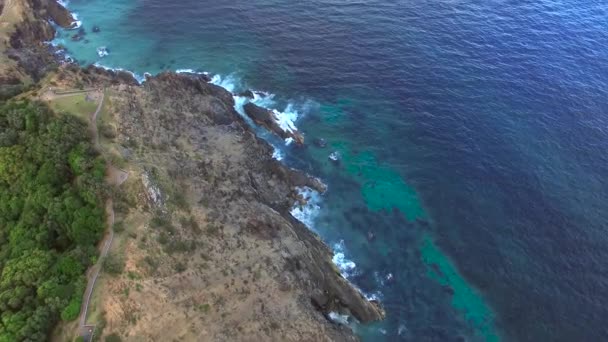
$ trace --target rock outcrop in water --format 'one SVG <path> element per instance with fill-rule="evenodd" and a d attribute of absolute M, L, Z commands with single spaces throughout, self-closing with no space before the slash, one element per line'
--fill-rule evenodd
<path fill-rule="evenodd" d="M 74 18 L 70 12 L 55 0 L 39 1 L 43 6 L 46 5 L 47 14 L 49 19 L 53 20 L 56 24 L 64 28 L 75 28 L 76 22 Z"/>
<path fill-rule="evenodd" d="M 325 186 L 320 180 L 285 166 L 272 158 L 272 147 L 256 136 L 251 128 L 235 110 L 233 94 L 199 76 L 164 73 L 149 78 L 141 85 L 127 72 L 115 72 L 92 66 L 83 69 L 74 65 L 62 65 L 51 75 L 43 64 L 53 59 L 53 51 L 43 47 L 41 42 L 53 37 L 53 29 L 44 20 L 44 2 L 35 0 L 15 0 L 31 11 L 15 29 L 6 52 L 15 63 L 4 69 L 0 80 L 18 84 L 24 78 L 39 80 L 49 75 L 39 87 L 88 88 L 104 88 L 106 96 L 103 132 L 110 132 L 102 143 L 109 157 L 122 161 L 129 174 L 125 204 L 121 219 L 129 223 L 129 239 L 112 253 L 121 253 L 120 248 L 128 249 L 124 256 L 128 274 L 139 274 L 139 289 L 124 297 L 124 289 L 133 280 L 125 275 L 110 279 L 100 290 L 101 300 L 96 304 L 105 314 L 110 328 L 124 336 L 136 336 L 149 340 L 169 340 L 177 336 L 182 340 L 209 340 L 352 341 L 357 340 L 349 329 L 328 321 L 330 313 L 350 314 L 363 323 L 383 319 L 384 311 L 374 302 L 368 301 L 342 277 L 332 261 L 332 252 L 319 237 L 291 215 L 290 211 L 295 204 L 305 201 L 298 193 L 298 187 L 308 187 L 323 193 Z M 272 112 L 249 103 L 245 108 L 249 116 L 284 139 L 292 138 L 301 145 L 304 139 L 299 132 L 284 130 L 277 124 Z M 152 184 L 164 201 L 151 201 L 145 190 Z"/>
<path fill-rule="evenodd" d="M 273 111 L 256 105 L 252 103 L 247 103 L 244 107 L 245 113 L 256 123 L 266 128 L 283 139 L 292 138 L 297 144 L 301 145 L 304 144 L 304 138 L 301 133 L 294 129 L 284 129 L 278 124 L 276 116 Z"/>

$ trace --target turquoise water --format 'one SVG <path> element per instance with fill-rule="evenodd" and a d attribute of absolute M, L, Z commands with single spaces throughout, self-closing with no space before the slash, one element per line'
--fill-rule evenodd
<path fill-rule="evenodd" d="M 276 155 L 286 163 L 322 178 L 330 186 L 326 195 L 313 194 L 309 207 L 293 212 L 337 251 L 334 259 L 345 276 L 370 297 L 379 297 L 388 312 L 387 320 L 367 326 L 353 325 L 365 341 L 390 341 L 595 341 L 608 340 L 604 304 L 608 296 L 607 180 L 608 113 L 608 23 L 604 4 L 547 1 L 508 3 L 464 1 L 363 2 L 322 0 L 295 3 L 283 0 L 208 2 L 186 0 L 174 3 L 157 0 L 72 0 L 68 5 L 80 18 L 87 35 L 79 42 L 70 41 L 75 31 L 60 31 L 55 43 L 66 46 L 69 54 L 83 64 L 99 63 L 108 67 L 128 69 L 138 74 L 184 69 L 214 73 L 214 82 L 236 91 L 250 88 L 274 94 L 255 103 L 279 110 L 283 118 L 293 120 L 310 144 L 301 149 L 258 130 L 277 150 Z M 310 142 L 323 137 L 329 146 L 320 149 Z M 340 153 L 340 164 L 327 160 L 331 151 Z M 100 58 L 97 54 L 98 47 L 106 47 L 110 55 Z M 91 32 L 95 24 L 101 32 Z"/>

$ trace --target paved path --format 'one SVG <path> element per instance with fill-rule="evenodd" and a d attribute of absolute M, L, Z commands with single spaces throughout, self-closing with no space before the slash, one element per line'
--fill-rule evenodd
<path fill-rule="evenodd" d="M 105 208 L 107 221 L 107 233 L 102 241 L 102 249 L 97 263 L 88 270 L 87 275 L 87 286 L 83 298 L 79 320 L 79 327 L 80 335 L 87 341 L 91 341 L 95 329 L 95 325 L 87 325 L 86 320 L 92 293 L 105 259 L 108 253 L 112 243 L 114 235 L 113 227 L 115 219 L 113 207 L 113 202 L 110 197 L 106 202 Z M 91 114 L 91 129 L 93 133 L 95 148 L 100 149 L 99 139 L 97 127 L 97 117 L 102 108 L 105 94 L 102 90 L 100 100 L 95 112 Z M 111 183 L 118 185 L 122 184 L 127 179 L 128 175 L 126 171 L 118 169 L 111 165 L 108 165 L 109 173 L 116 175 L 116 180 Z"/>

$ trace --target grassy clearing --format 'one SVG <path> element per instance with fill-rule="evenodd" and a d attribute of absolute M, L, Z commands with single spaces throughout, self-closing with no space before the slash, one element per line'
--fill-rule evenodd
<path fill-rule="evenodd" d="M 53 100 L 49 103 L 52 109 L 57 112 L 63 112 L 71 114 L 80 117 L 85 120 L 88 120 L 91 114 L 94 113 L 97 107 L 97 101 L 87 101 L 85 93 L 70 96 L 57 98 Z"/>

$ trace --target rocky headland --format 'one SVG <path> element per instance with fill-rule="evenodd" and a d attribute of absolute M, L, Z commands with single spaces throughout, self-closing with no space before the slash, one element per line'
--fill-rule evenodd
<path fill-rule="evenodd" d="M 84 68 L 58 61 L 55 50 L 43 42 L 53 39 L 54 31 L 48 20 L 65 27 L 73 27 L 75 21 L 64 8 L 53 0 L 8 0 L 2 5 L 3 32 L 0 89 L 2 97 L 20 96 L 41 99 L 49 89 L 97 89 L 105 94 L 99 119 L 100 148 L 111 162 L 129 173 L 128 179 L 121 189 L 113 189 L 119 229 L 109 255 L 124 267 L 120 274 L 102 276 L 95 300 L 95 311 L 89 315 L 103 321 L 101 334 L 117 333 L 125 340 L 146 341 L 178 340 L 183 341 L 356 341 L 356 337 L 348 327 L 332 322 L 329 313 L 346 314 L 363 323 L 383 319 L 384 312 L 377 303 L 368 301 L 342 277 L 332 261 L 332 252 L 316 235 L 289 213 L 293 206 L 306 201 L 298 192 L 299 187 L 309 187 L 323 193 L 326 185 L 313 177 L 289 168 L 272 158 L 272 146 L 255 136 L 253 130 L 235 110 L 233 94 L 197 75 L 165 73 L 150 77 L 140 85 L 128 72 L 114 72 L 95 67 Z M 272 118 L 272 112 L 254 105 L 246 105 L 245 111 L 254 121 L 281 136 L 303 144 L 304 138 L 299 132 L 282 129 Z M 55 339 L 68 334 L 73 327 L 64 322 L 54 333 Z"/>

